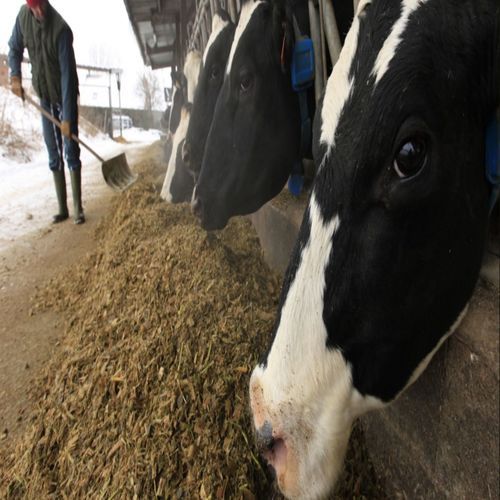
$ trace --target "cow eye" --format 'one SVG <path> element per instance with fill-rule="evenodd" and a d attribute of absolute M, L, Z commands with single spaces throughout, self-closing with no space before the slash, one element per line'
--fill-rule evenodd
<path fill-rule="evenodd" d="M 240 91 L 242 92 L 246 92 L 251 88 L 253 81 L 252 75 L 249 73 L 245 72 L 240 75 Z"/>
<path fill-rule="evenodd" d="M 217 65 L 215 65 L 211 67 L 210 75 L 210 79 L 213 80 L 217 79 L 220 73 L 219 68 Z"/>
<path fill-rule="evenodd" d="M 394 169 L 399 177 L 404 179 L 414 176 L 419 173 L 426 164 L 427 156 L 427 145 L 425 139 L 421 137 L 413 137 L 404 140 L 395 156 L 393 163 Z"/>

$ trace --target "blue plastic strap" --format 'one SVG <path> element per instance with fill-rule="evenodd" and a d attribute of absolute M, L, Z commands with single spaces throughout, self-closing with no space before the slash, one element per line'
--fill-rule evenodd
<path fill-rule="evenodd" d="M 314 80 L 314 52 L 312 40 L 307 37 L 302 37 L 296 40 L 293 52 L 291 67 L 292 86 L 295 91 L 299 92 L 308 88 L 311 86 Z"/>
<path fill-rule="evenodd" d="M 297 196 L 301 194 L 303 188 L 304 180 L 304 173 L 302 161 L 299 158 L 294 164 L 288 182 L 288 189 L 292 195 Z"/>
<path fill-rule="evenodd" d="M 486 133 L 486 156 L 485 160 L 486 178 L 492 187 L 489 205 L 491 212 L 498 198 L 500 185 L 500 165 L 499 161 L 500 155 L 500 131 L 497 118 L 495 116 L 488 125 Z"/>
<path fill-rule="evenodd" d="M 304 158 L 308 151 L 310 147 L 312 138 L 312 125 L 308 110 L 307 91 L 303 91 L 298 94 L 300 111 L 301 121 L 301 130 L 300 153 L 300 158 Z"/>
<path fill-rule="evenodd" d="M 298 94 L 301 124 L 301 134 L 300 141 L 299 158 L 293 165 L 291 174 L 288 181 L 288 190 L 295 196 L 299 196 L 303 188 L 304 178 L 302 159 L 306 154 L 310 147 L 312 136 L 312 126 L 311 119 L 309 115 L 307 90 L 312 86 L 314 79 L 314 52 L 312 40 L 309 38 L 301 35 L 295 19 L 294 20 L 295 31 L 296 39 L 291 64 L 291 72 L 292 88 Z"/>

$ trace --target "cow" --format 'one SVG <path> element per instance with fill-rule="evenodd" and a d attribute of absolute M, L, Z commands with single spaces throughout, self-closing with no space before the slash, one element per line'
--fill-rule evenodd
<path fill-rule="evenodd" d="M 193 174 L 196 180 L 199 174 L 207 137 L 212 120 L 215 106 L 223 81 L 225 69 L 235 30 L 235 26 L 226 11 L 219 9 L 212 19 L 212 29 L 203 57 L 198 84 L 193 104 L 188 128 L 182 152 L 182 159 Z"/>
<path fill-rule="evenodd" d="M 192 103 L 198 80 L 201 64 L 201 54 L 195 50 L 190 50 L 187 55 L 183 71 L 182 84 L 175 90 L 170 120 L 170 129 L 175 128 L 175 132 L 172 137 L 172 149 L 168 163 L 167 170 L 160 197 L 170 203 L 179 203 L 191 201 L 194 184 L 194 180 L 184 164 L 181 157 L 182 146 L 184 142 L 188 126 Z"/>
<path fill-rule="evenodd" d="M 292 54 L 297 37 L 310 35 L 307 0 L 246 0 L 243 4 L 230 52 L 229 58 L 206 144 L 200 173 L 196 184 L 192 207 L 205 229 L 222 229 L 231 216 L 252 213 L 280 192 L 292 171 L 302 159 L 311 156 L 308 122 L 314 114 L 315 104 L 312 87 L 305 91 L 306 110 L 300 113 L 299 95 L 292 89 L 291 74 Z M 335 3 L 341 41 L 352 18 L 352 0 L 342 0 Z"/>
<path fill-rule="evenodd" d="M 268 349 L 253 371 L 249 383 L 250 406 L 257 445 L 276 474 L 278 487 L 288 499 L 322 499 L 332 491 L 341 468 L 354 419 L 371 410 L 385 408 L 417 379 L 446 338 L 451 335 L 464 316 L 480 270 L 487 229 L 492 190 L 485 177 L 486 131 L 499 105 L 499 2 L 495 0 L 361 0 L 339 59 L 330 76 L 314 122 L 313 151 L 317 174 L 283 284 L 277 317 Z"/>
<path fill-rule="evenodd" d="M 293 25 L 292 12 L 287 3 L 279 0 L 247 0 L 242 5 L 224 76 L 224 80 L 217 101 L 204 152 L 201 169 L 193 197 L 192 210 L 200 218 L 201 226 L 208 230 L 223 228 L 231 216 L 251 213 L 278 194 L 283 187 L 295 162 L 299 159 L 301 121 L 298 98 L 291 85 L 290 62 L 293 45 Z M 302 33 L 309 34 L 307 1 L 296 2 L 294 13 Z"/>

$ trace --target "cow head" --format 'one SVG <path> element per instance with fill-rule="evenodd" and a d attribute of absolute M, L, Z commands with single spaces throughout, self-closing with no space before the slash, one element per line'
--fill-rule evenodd
<path fill-rule="evenodd" d="M 250 403 L 258 443 L 269 463 L 275 468 L 279 487 L 288 498 L 323 498 L 332 489 L 342 465 L 353 419 L 367 411 L 384 406 L 408 387 L 426 367 L 432 356 L 463 316 L 480 270 L 488 216 L 489 187 L 485 179 L 485 130 L 498 104 L 498 3 L 494 0 L 468 0 L 458 4 L 451 0 L 362 0 L 338 61 L 328 81 L 323 101 L 315 119 L 314 142 L 317 174 L 297 242 L 285 278 L 271 347 L 253 372 L 250 381 Z"/>
<path fill-rule="evenodd" d="M 297 98 L 291 87 L 289 64 L 292 40 L 290 15 L 280 1 L 248 0 L 243 5 L 231 48 L 222 86 L 217 102 L 194 195 L 193 209 L 200 218 L 202 226 L 207 229 L 218 229 L 224 227 L 231 216 L 251 213 L 277 194 L 285 183 L 294 161 L 298 158 L 300 138 L 300 118 Z"/>
<path fill-rule="evenodd" d="M 190 100 L 193 96 L 196 89 L 201 63 L 201 56 L 199 51 L 188 51 L 182 74 L 172 73 L 175 88 L 170 122 L 175 124 L 175 129 L 171 138 L 172 145 L 165 178 L 160 196 L 170 203 L 178 203 L 191 201 L 194 184 L 194 179 L 182 160 L 181 154 L 188 127 L 192 105 Z"/>
<path fill-rule="evenodd" d="M 182 151 L 182 159 L 192 172 L 196 179 L 199 174 L 207 137 L 212 120 L 215 106 L 222 85 L 226 65 L 234 34 L 235 27 L 226 11 L 219 10 L 212 19 L 212 31 L 204 52 L 202 65 L 185 142 Z"/>
<path fill-rule="evenodd" d="M 189 104 L 182 106 L 179 124 L 172 140 L 172 148 L 166 174 L 160 197 L 170 203 L 182 203 L 191 201 L 194 184 L 193 176 L 185 166 L 181 157 L 182 146 L 184 142 L 190 118 L 190 112 L 191 106 Z"/>

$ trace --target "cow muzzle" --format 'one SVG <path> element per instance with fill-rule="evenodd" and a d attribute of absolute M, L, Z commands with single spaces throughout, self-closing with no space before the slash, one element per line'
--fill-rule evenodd
<path fill-rule="evenodd" d="M 201 227 L 207 231 L 221 230 L 228 224 L 228 217 L 220 213 L 217 209 L 217 207 L 210 206 L 200 194 L 196 187 L 191 203 L 191 212 L 199 219 Z"/>
<path fill-rule="evenodd" d="M 252 379 L 250 387 L 250 399 L 254 428 L 255 441 L 259 452 L 265 461 L 276 480 L 280 490 L 288 498 L 300 498 L 298 478 L 298 459 L 295 449 L 286 433 L 283 429 L 284 417 L 279 410 L 273 411 L 265 400 L 262 388 L 258 380 Z"/>
<path fill-rule="evenodd" d="M 203 213 L 203 203 L 200 197 L 197 196 L 196 189 L 195 190 L 191 203 L 191 210 L 192 212 L 197 218 L 202 219 Z"/>
<path fill-rule="evenodd" d="M 283 480 L 283 472 L 286 466 L 288 449 L 285 440 L 274 434 L 270 423 L 266 422 L 263 427 L 259 429 L 255 429 L 255 438 L 257 447 L 261 455 L 267 463 L 274 476 L 279 482 Z"/>

